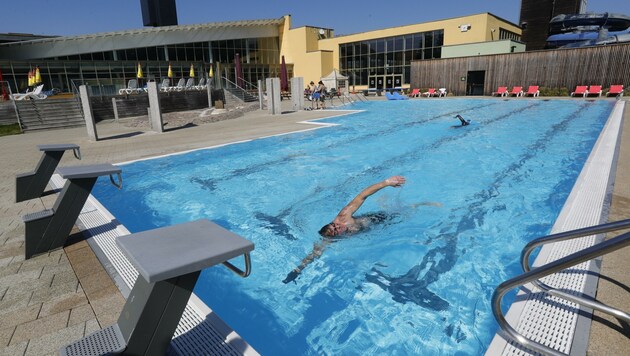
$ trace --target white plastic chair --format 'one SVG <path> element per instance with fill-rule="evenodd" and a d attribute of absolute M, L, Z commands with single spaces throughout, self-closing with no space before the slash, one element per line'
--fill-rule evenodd
<path fill-rule="evenodd" d="M 18 93 L 12 96 L 13 100 L 23 100 L 28 99 L 39 100 L 46 99 L 47 95 L 43 94 L 42 92 L 44 85 L 45 84 L 42 84 L 38 86 L 31 92 L 26 91 L 28 92 L 22 94 Z"/>
<path fill-rule="evenodd" d="M 446 88 L 440 88 L 439 87 L 438 92 L 439 90 L 438 97 L 445 97 L 447 96 L 447 92 Z"/>

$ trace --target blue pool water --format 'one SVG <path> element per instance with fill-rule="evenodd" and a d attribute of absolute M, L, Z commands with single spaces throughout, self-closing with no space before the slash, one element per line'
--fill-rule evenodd
<path fill-rule="evenodd" d="M 94 194 L 132 233 L 206 217 L 254 242 L 252 276 L 242 280 L 221 266 L 204 271 L 194 292 L 259 352 L 268 355 L 329 354 L 460 354 L 464 355 L 483 354 L 497 329 L 489 302 L 496 285 L 519 272 L 519 254 L 526 241 L 549 232 L 614 104 L 607 101 L 480 100 L 454 99 L 362 103 L 364 112 L 323 120 L 336 126 L 123 165 L 124 191 L 112 190 L 108 180 L 99 180 Z M 387 188 L 370 197 L 357 214 L 381 211 L 397 216 L 393 220 L 327 246 L 320 257 L 307 266 L 294 284 L 281 282 L 322 239 L 316 232 L 364 187 L 398 173 L 408 179 L 403 188 Z M 473 122 L 468 127 L 454 128 L 457 112 Z M 418 202 L 437 203 L 412 208 Z"/>

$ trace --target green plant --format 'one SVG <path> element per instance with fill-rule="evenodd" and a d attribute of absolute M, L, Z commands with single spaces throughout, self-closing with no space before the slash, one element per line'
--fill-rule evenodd
<path fill-rule="evenodd" d="M 21 130 L 18 123 L 15 124 L 5 125 L 0 125 L 0 136 L 5 136 L 9 135 L 20 134 Z"/>

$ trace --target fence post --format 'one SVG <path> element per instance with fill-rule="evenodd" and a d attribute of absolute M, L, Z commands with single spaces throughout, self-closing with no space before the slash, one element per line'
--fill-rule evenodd
<path fill-rule="evenodd" d="M 293 110 L 298 111 L 302 110 L 304 107 L 304 77 L 295 77 L 291 79 L 291 94 Z"/>
<path fill-rule="evenodd" d="M 150 113 L 149 118 L 152 129 L 157 132 L 161 133 L 164 131 L 163 127 L 163 123 L 160 106 L 158 93 L 157 86 L 156 82 L 152 81 L 147 83 L 149 102 L 150 107 L 149 108 Z"/>

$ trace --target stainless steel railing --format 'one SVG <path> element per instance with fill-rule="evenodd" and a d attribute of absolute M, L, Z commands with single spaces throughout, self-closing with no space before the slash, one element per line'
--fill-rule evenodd
<path fill-rule="evenodd" d="M 630 228 L 630 219 L 611 223 L 564 232 L 543 237 L 533 240 L 524 247 L 521 256 L 521 263 L 526 273 L 501 283 L 496 289 L 492 297 L 492 307 L 493 313 L 500 327 L 506 335 L 524 347 L 544 354 L 557 355 L 566 355 L 561 352 L 526 337 L 513 328 L 506 320 L 501 309 L 501 302 L 506 293 L 515 288 L 531 283 L 537 286 L 549 294 L 610 315 L 630 323 L 630 314 L 604 304 L 594 299 L 590 299 L 555 289 L 543 283 L 540 279 L 575 265 L 604 255 L 630 245 L 630 231 L 623 234 L 569 255 L 557 260 L 531 270 L 529 264 L 529 257 L 534 249 L 548 243 L 562 241 L 580 237 Z"/>

